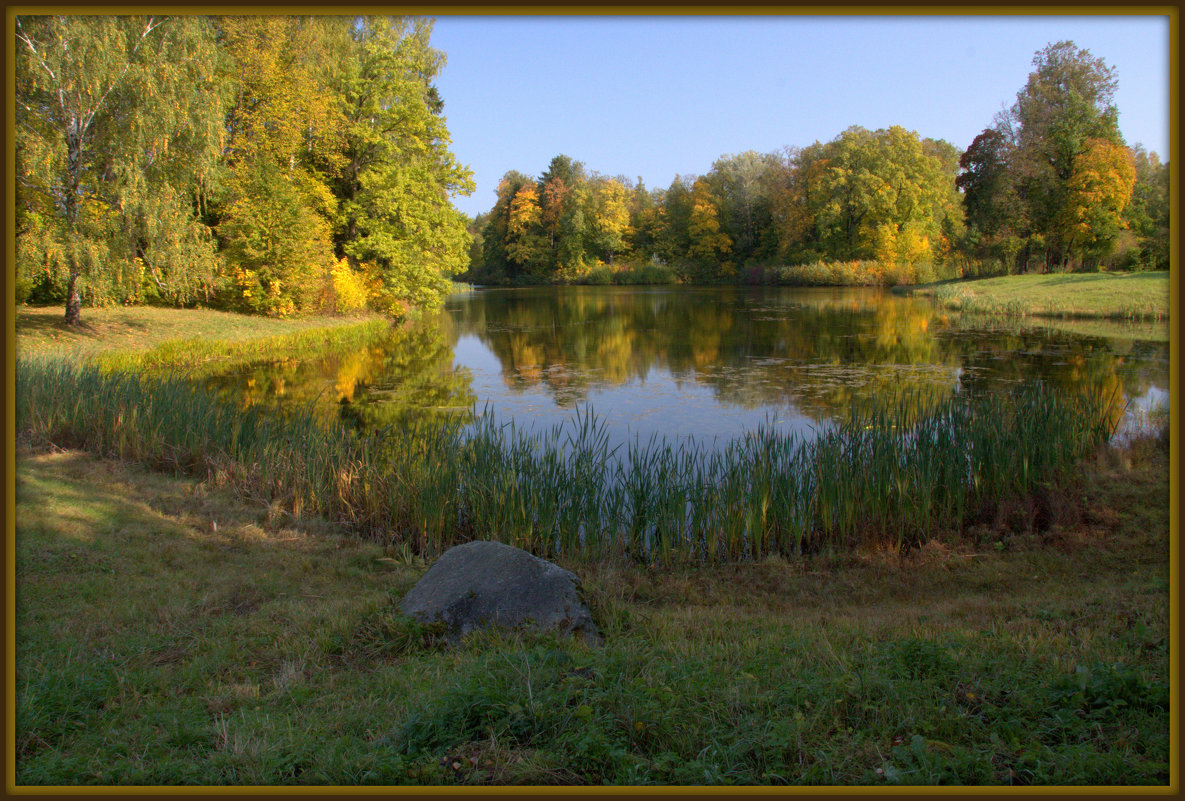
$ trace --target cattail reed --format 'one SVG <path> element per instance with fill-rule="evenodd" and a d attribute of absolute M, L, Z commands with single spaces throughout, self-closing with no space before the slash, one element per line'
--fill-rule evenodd
<path fill-rule="evenodd" d="M 398 543 L 430 557 L 463 540 L 496 539 L 548 557 L 606 558 L 623 552 L 650 564 L 732 561 L 874 546 L 905 550 L 991 512 L 1002 500 L 1030 492 L 1072 466 L 1113 434 L 1112 399 L 1097 391 L 1069 395 L 1038 382 L 1001 392 L 959 393 L 945 399 L 906 396 L 856 407 L 809 438 L 776 432 L 768 425 L 717 448 L 691 438 L 672 443 L 658 438 L 611 448 L 605 425 L 589 408 L 547 431 L 526 430 L 485 413 L 450 423 L 422 421 L 365 431 L 315 415 L 311 406 L 282 414 L 258 405 L 243 410 L 177 375 L 155 378 L 46 359 L 19 359 L 16 368 L 17 430 L 21 436 L 227 481 L 246 498 L 284 508 L 291 515 L 318 515 L 363 535 Z"/>

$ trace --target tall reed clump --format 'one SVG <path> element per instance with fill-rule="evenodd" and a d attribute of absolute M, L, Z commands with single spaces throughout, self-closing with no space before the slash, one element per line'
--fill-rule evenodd
<path fill-rule="evenodd" d="M 603 558 L 623 554 L 651 563 L 731 561 L 871 546 L 906 549 L 990 514 L 1004 500 L 1031 492 L 1074 464 L 1113 434 L 1105 411 L 1114 400 L 1097 392 L 1068 395 L 1039 383 L 997 393 L 957 393 L 945 399 L 903 396 L 891 402 L 862 404 L 809 439 L 763 427 L 717 449 L 692 440 L 635 442 L 623 449 L 611 447 L 604 422 L 588 410 L 551 429 L 534 432 L 483 414 L 467 425 L 418 422 L 368 432 L 315 418 L 311 409 L 281 414 L 261 407 L 239 408 L 178 377 L 152 379 L 43 359 L 17 361 L 17 424 L 20 435 L 217 478 L 250 498 L 278 505 L 294 515 L 319 515 L 339 522 L 360 534 L 405 544 L 427 556 L 469 539 L 497 539 L 547 557 Z"/>

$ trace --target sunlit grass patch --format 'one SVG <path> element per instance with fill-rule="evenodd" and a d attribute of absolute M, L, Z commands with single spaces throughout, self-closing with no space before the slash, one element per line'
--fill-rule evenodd
<path fill-rule="evenodd" d="M 1169 314 L 1169 272 L 1147 272 L 1141 273 L 1045 274 L 1007 276 L 954 282 L 912 289 L 914 293 L 932 296 L 945 307 L 962 311 L 1013 316 L 1040 316 L 1060 318 L 1098 318 L 1139 321 L 1167 321 Z"/>
<path fill-rule="evenodd" d="M 16 309 L 17 352 L 28 354 L 49 351 L 89 355 L 102 351 L 122 350 L 139 351 L 151 350 L 172 341 L 217 340 L 234 343 L 252 339 L 286 336 L 305 331 L 357 324 L 361 319 L 349 317 L 310 317 L 280 319 L 205 309 L 181 309 L 144 306 L 112 306 L 83 309 L 81 327 L 66 326 L 62 306 L 38 307 L 23 306 Z"/>

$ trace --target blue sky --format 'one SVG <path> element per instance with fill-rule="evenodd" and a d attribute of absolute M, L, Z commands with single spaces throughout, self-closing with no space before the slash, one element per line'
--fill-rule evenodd
<path fill-rule="evenodd" d="M 1068 38 L 1117 69 L 1119 83 L 1116 102 L 1125 139 L 1169 158 L 1169 22 L 1167 16 L 830 16 L 451 16 L 438 13 L 431 43 L 447 54 L 448 63 L 438 81 L 456 157 L 474 171 L 477 189 L 472 196 L 455 198 L 456 205 L 471 216 L 491 208 L 500 177 L 511 168 L 537 177 L 560 152 L 603 174 L 642 178 L 648 187 L 667 187 L 676 175 L 705 174 L 718 157 L 751 149 L 763 153 L 832 139 L 852 124 L 874 129 L 897 125 L 965 149 L 1026 83 L 1034 54 L 1047 44 Z"/>

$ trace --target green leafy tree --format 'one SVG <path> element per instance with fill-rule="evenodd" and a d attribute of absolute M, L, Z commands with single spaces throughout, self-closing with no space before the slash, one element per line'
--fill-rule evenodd
<path fill-rule="evenodd" d="M 714 163 L 707 177 L 720 201 L 724 229 L 733 243 L 735 259 L 742 263 L 751 259 L 768 257 L 776 246 L 776 238 L 772 230 L 772 212 L 770 200 L 772 185 L 771 171 L 777 162 L 777 157 L 749 150 L 736 155 L 723 156 Z"/>
<path fill-rule="evenodd" d="M 657 225 L 655 251 L 661 260 L 682 273 L 691 243 L 689 229 L 692 207 L 691 187 L 692 179 L 684 176 L 676 176 L 662 195 Z"/>
<path fill-rule="evenodd" d="M 1170 215 L 1169 168 L 1167 163 L 1162 163 L 1156 153 L 1147 151 L 1139 144 L 1132 148 L 1135 179 L 1131 200 L 1124 212 L 1127 231 L 1126 247 L 1121 262 L 1122 266 L 1148 269 L 1167 270 L 1170 266 L 1169 250 L 1170 240 Z"/>
<path fill-rule="evenodd" d="M 17 200 L 19 272 L 27 283 L 37 274 L 64 287 L 66 322 L 79 324 L 83 295 L 94 301 L 139 299 L 147 289 L 167 301 L 180 303 L 202 297 L 212 291 L 220 268 L 211 237 L 197 219 L 197 195 L 204 178 L 214 170 L 222 142 L 221 114 L 224 106 L 213 34 L 208 20 L 199 17 L 46 15 L 15 18 L 16 91 L 15 102 Z"/>
<path fill-rule="evenodd" d="M 475 189 L 471 171 L 458 163 L 451 152 L 443 105 L 433 82 L 446 61 L 444 54 L 430 46 L 432 24 L 430 20 L 384 17 L 350 20 L 351 43 L 335 85 L 346 115 L 344 167 L 337 189 L 342 201 L 337 223 L 340 247 L 356 262 L 371 265 L 380 280 L 380 305 L 389 309 L 438 306 L 447 294 L 451 278 L 466 269 L 471 241 L 465 216 L 451 204 L 452 195 L 468 195 Z"/>
<path fill-rule="evenodd" d="M 629 246 L 635 260 L 648 261 L 655 255 L 658 235 L 659 214 L 660 208 L 654 193 L 647 189 L 640 176 L 635 183 L 629 199 Z"/>
<path fill-rule="evenodd" d="M 560 154 L 553 158 L 537 183 L 541 206 L 541 222 L 543 233 L 547 240 L 548 260 L 552 269 L 559 275 L 575 275 L 583 270 L 588 232 L 589 193 L 588 178 L 583 164 L 566 155 Z"/>
<path fill-rule="evenodd" d="M 1078 159 L 1086 150 L 1091 140 L 1101 140 L 1123 145 L 1118 126 L 1118 112 L 1113 100 L 1118 81 L 1114 69 L 1068 40 L 1049 45 L 1037 53 L 1033 61 L 1035 68 L 1010 111 L 1011 120 L 1016 129 L 1016 150 L 1011 166 L 1026 202 L 1032 237 L 1044 244 L 1044 267 L 1067 266 L 1082 256 L 1086 242 L 1075 228 L 1077 216 L 1070 208 L 1077 202 L 1070 186 Z"/>
<path fill-rule="evenodd" d="M 897 126 L 872 132 L 859 127 L 849 128 L 833 141 L 815 151 L 802 164 L 805 186 L 801 189 L 806 217 L 814 224 L 814 238 L 826 257 L 834 259 L 877 259 L 890 262 L 913 262 L 934 259 L 943 252 L 942 241 L 962 227 L 962 211 L 954 185 L 955 151 L 949 144 L 920 139 L 917 134 Z"/>
<path fill-rule="evenodd" d="M 234 288 L 234 305 L 278 317 L 311 308 L 323 283 L 331 279 L 334 260 L 330 235 L 338 201 L 315 162 L 341 149 L 344 121 L 329 82 L 326 48 L 327 20 L 280 16 L 222 17 L 217 20 L 222 48 L 232 62 L 235 102 L 228 119 L 231 134 L 227 152 L 227 177 L 217 232 L 223 241 Z"/>

